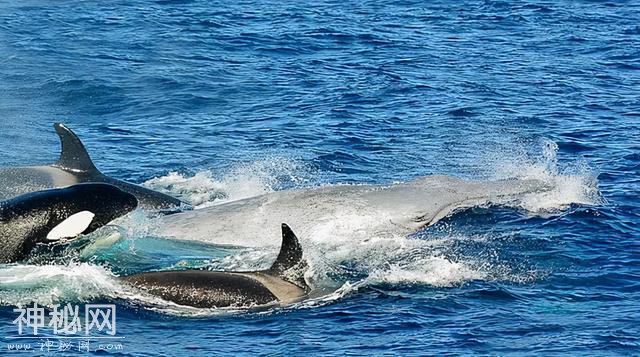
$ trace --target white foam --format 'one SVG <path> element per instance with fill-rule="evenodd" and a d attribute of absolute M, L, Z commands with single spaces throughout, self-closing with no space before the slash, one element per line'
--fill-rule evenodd
<path fill-rule="evenodd" d="M 558 158 L 558 147 L 556 143 L 550 140 L 541 140 L 539 152 L 531 154 L 522 146 L 513 146 L 509 152 L 494 153 L 486 156 L 492 171 L 491 178 L 496 179 L 514 178 L 523 179 L 537 179 L 549 184 L 551 190 L 544 192 L 526 195 L 514 204 L 534 214 L 550 212 L 561 210 L 572 204 L 591 205 L 601 204 L 603 200 L 598 189 L 596 175 L 584 160 L 579 160 L 560 164 Z"/>
<path fill-rule="evenodd" d="M 0 303 L 9 305 L 26 304 L 34 302 L 44 306 L 49 306 L 62 302 L 74 302 L 87 301 L 98 298 L 108 296 L 116 297 L 121 289 L 119 284 L 108 270 L 102 267 L 87 263 L 71 263 L 67 265 L 46 265 L 42 266 L 30 265 L 9 265 L 0 267 Z"/>
<path fill-rule="evenodd" d="M 449 287 L 458 285 L 473 280 L 481 280 L 486 277 L 486 273 L 475 270 L 463 263 L 452 261 L 444 257 L 438 256 L 432 256 L 407 264 L 394 264 L 385 269 L 375 271 L 369 276 L 368 283 L 373 284 L 383 283 L 392 284 L 420 284 L 429 285 L 437 287 Z"/>
<path fill-rule="evenodd" d="M 190 177 L 175 172 L 171 172 L 167 175 L 149 180 L 144 183 L 144 186 L 156 190 L 165 192 L 181 198 L 187 201 L 195 207 L 216 201 L 226 196 L 225 190 L 226 186 L 223 182 L 217 181 L 213 178 L 213 173 L 208 170 L 199 172 Z"/>
<path fill-rule="evenodd" d="M 299 160 L 281 157 L 271 157 L 266 159 L 237 165 L 226 171 L 221 175 L 217 175 L 211 170 L 203 170 L 192 176 L 188 176 L 172 171 L 168 175 L 148 180 L 143 185 L 149 188 L 167 193 L 185 200 L 197 209 L 207 207 L 215 204 L 257 196 L 274 191 L 282 182 L 287 182 L 295 187 L 309 183 L 311 170 L 306 164 Z"/>

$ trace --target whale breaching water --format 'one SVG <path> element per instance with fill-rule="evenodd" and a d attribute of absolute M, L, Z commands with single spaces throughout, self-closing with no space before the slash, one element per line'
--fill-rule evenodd
<path fill-rule="evenodd" d="M 0 202 L 0 263 L 11 263 L 27 258 L 37 244 L 45 244 L 76 237 L 81 234 L 87 234 L 136 209 L 138 203 L 136 197 L 112 185 L 101 183 L 84 183 L 61 189 L 55 189 L 40 191 L 19 196 L 10 200 Z"/>
<path fill-rule="evenodd" d="M 436 222 L 457 210 L 485 204 L 508 205 L 529 194 L 549 191 L 552 187 L 542 181 L 530 179 L 522 179 L 487 181 L 470 181 L 442 175 L 434 175 L 418 178 L 409 182 L 390 185 L 336 185 L 305 189 L 283 190 L 245 199 L 228 202 L 197 210 L 179 213 L 158 218 L 156 233 L 162 236 L 206 242 L 213 244 L 239 246 L 259 246 L 274 245 L 273 238 L 278 233 L 274 227 L 281 222 L 287 222 L 297 228 L 299 234 L 310 237 L 318 231 L 329 230 L 333 236 L 345 238 L 360 235 L 367 238 L 384 236 L 407 235 Z"/>
<path fill-rule="evenodd" d="M 183 270 L 148 272 L 122 277 L 122 280 L 149 294 L 180 305 L 203 308 L 238 307 L 251 307 L 274 304 L 290 304 L 304 299 L 309 292 L 310 288 L 305 282 L 304 275 L 308 267 L 303 257 L 303 251 L 296 236 L 287 224 L 281 224 L 282 242 L 281 249 L 271 268 L 262 271 L 240 272 L 233 272 L 198 270 Z"/>
<path fill-rule="evenodd" d="M 136 185 L 109 177 L 103 174 L 96 168 L 83 144 L 76 134 L 63 124 L 57 122 L 54 127 L 61 141 L 61 153 L 58 161 L 50 165 L 41 166 L 11 167 L 0 169 L 0 200 L 5 200 L 23 194 L 47 189 L 67 187 L 78 183 L 93 182 L 99 182 L 111 184 L 126 192 L 135 195 L 139 202 L 141 208 L 148 210 L 172 211 L 189 206 L 174 197 Z"/>

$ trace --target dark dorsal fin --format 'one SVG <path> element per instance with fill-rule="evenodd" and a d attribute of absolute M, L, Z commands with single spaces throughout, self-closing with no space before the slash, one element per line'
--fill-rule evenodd
<path fill-rule="evenodd" d="M 62 147 L 61 151 L 60 158 L 55 165 L 68 170 L 83 172 L 98 172 L 83 144 L 76 134 L 73 132 L 62 123 L 55 123 L 54 127 L 60 139 Z"/>
<path fill-rule="evenodd" d="M 298 264 L 302 261 L 303 253 L 302 249 L 295 234 L 288 225 L 282 223 L 282 243 L 279 255 L 269 271 L 275 274 L 281 274 L 287 270 L 290 269 Z"/>
<path fill-rule="evenodd" d="M 278 256 L 275 262 L 267 272 L 272 275 L 277 276 L 285 280 L 295 284 L 305 289 L 309 289 L 304 279 L 304 274 L 307 268 L 306 262 L 303 259 L 303 251 L 295 234 L 288 225 L 283 223 L 282 226 L 282 245 Z"/>

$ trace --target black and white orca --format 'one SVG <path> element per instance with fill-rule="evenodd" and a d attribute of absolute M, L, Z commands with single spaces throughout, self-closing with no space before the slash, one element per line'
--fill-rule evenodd
<path fill-rule="evenodd" d="M 308 266 L 303 257 L 303 252 L 296 236 L 286 224 L 282 224 L 282 245 L 278 256 L 271 268 L 262 271 L 240 272 L 231 272 L 200 270 L 183 270 L 148 272 L 122 277 L 123 281 L 149 294 L 180 305 L 202 308 L 243 307 L 252 307 L 276 304 L 286 305 L 302 300 L 308 295 L 310 289 L 305 281 L 304 276 Z"/>
<path fill-rule="evenodd" d="M 97 169 L 80 139 L 71 130 L 61 123 L 55 123 L 54 127 L 61 141 L 62 148 L 59 160 L 51 165 L 0 168 L 0 200 L 6 200 L 22 194 L 48 189 L 67 187 L 75 184 L 89 182 L 101 182 L 110 184 L 118 187 L 122 190 L 135 195 L 139 202 L 141 208 L 149 210 L 168 211 L 174 211 L 182 207 L 189 208 L 186 204 L 175 198 L 168 195 L 133 184 L 106 176 Z"/>
<path fill-rule="evenodd" d="M 10 263 L 26 259 L 37 244 L 57 242 L 69 238 L 73 238 L 81 234 L 87 234 L 136 209 L 138 202 L 135 196 L 112 185 L 101 183 L 86 183 L 72 186 L 67 188 L 46 190 L 22 195 L 6 201 L 0 202 L 0 263 Z"/>

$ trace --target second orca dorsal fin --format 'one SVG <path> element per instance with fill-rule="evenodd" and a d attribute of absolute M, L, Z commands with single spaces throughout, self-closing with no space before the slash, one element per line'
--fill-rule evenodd
<path fill-rule="evenodd" d="M 282 226 L 282 243 L 280 251 L 276 260 L 269 270 L 267 272 L 299 286 L 305 289 L 309 289 L 304 279 L 304 274 L 307 267 L 306 263 L 303 258 L 303 250 L 295 234 L 288 225 L 283 223 Z M 292 268 L 298 268 L 296 269 L 292 271 Z"/>
<path fill-rule="evenodd" d="M 59 159 L 55 165 L 68 170 L 80 172 L 98 172 L 88 153 L 83 144 L 76 134 L 68 128 L 63 123 L 55 123 L 54 127 L 61 141 L 61 153 Z"/>

